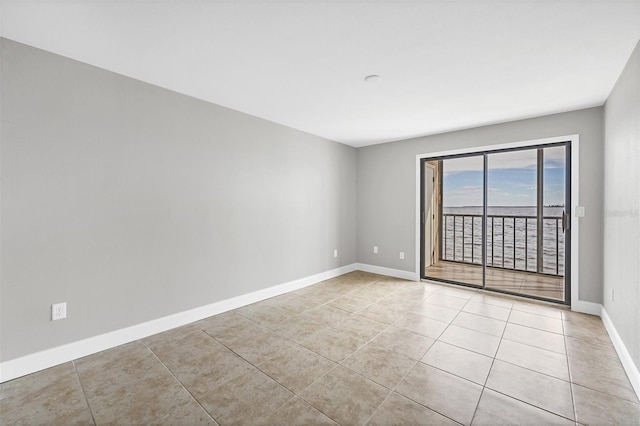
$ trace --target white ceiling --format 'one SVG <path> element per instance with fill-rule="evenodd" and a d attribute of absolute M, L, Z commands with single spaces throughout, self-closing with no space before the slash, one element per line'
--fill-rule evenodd
<path fill-rule="evenodd" d="M 396 1 L 392 0 L 296 1 L 291 0 L 175 1 L 27 0 L 1 2 L 1 32 L 2 36 L 169 89 L 354 146 L 358 146 L 595 106 L 604 103 L 640 36 L 640 0 L 507 1 L 501 0 Z M 363 78 L 371 73 L 383 76 L 376 85 L 365 84 Z"/>

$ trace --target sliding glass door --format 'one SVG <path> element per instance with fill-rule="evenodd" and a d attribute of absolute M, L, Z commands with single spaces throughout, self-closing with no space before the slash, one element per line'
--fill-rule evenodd
<path fill-rule="evenodd" d="M 423 181 L 425 192 L 423 200 L 430 196 L 427 209 L 423 201 L 423 278 L 427 278 L 564 303 L 568 303 L 568 257 L 569 229 L 565 206 L 569 206 L 570 147 L 568 143 L 507 150 L 482 152 L 472 155 L 445 157 L 424 160 L 422 168 L 429 169 L 427 176 L 434 175 L 430 182 Z"/>

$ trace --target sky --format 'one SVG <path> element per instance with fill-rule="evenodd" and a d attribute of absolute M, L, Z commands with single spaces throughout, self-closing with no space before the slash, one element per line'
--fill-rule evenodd
<path fill-rule="evenodd" d="M 537 157 L 536 150 L 528 150 L 502 153 L 496 153 L 488 155 L 488 206 L 536 206 L 537 184 L 536 173 Z M 443 205 L 447 207 L 482 206 L 483 190 L 483 156 L 476 156 L 447 160 L 443 160 Z M 544 205 L 564 205 L 565 167 L 564 146 L 545 148 L 544 153 Z"/>

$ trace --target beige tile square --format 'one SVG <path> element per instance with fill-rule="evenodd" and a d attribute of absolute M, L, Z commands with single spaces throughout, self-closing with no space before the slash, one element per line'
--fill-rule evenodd
<path fill-rule="evenodd" d="M 472 425 L 485 425 L 489 426 L 500 425 L 525 425 L 529 426 L 550 425 L 571 426 L 575 424 L 574 422 L 518 400 L 488 389 L 484 389 L 479 405 L 472 421 Z"/>
<path fill-rule="evenodd" d="M 424 300 L 429 296 L 433 294 L 433 290 L 427 288 L 424 283 L 417 283 L 417 285 L 407 286 L 395 293 L 399 296 L 407 297 L 420 302 Z"/>
<path fill-rule="evenodd" d="M 448 286 L 444 286 L 438 291 L 438 295 L 439 294 L 456 297 L 469 300 L 473 297 L 478 294 L 477 291 L 462 289 L 464 288 L 456 288 Z"/>
<path fill-rule="evenodd" d="M 358 315 L 380 322 L 390 325 L 394 323 L 402 317 L 404 313 L 388 308 L 390 307 L 375 303 L 368 307 L 358 313 Z"/>
<path fill-rule="evenodd" d="M 290 312 L 298 314 L 310 309 L 317 307 L 319 303 L 311 299 L 298 296 L 292 293 L 285 293 L 285 294 L 263 301 L 262 303 L 271 305 L 285 309 Z"/>
<path fill-rule="evenodd" d="M 147 345 L 150 345 L 156 343 L 162 343 L 168 341 L 170 342 L 179 339 L 183 338 L 185 336 L 195 332 L 203 333 L 198 325 L 199 321 L 195 323 L 192 323 L 163 332 L 142 339 L 142 342 Z"/>
<path fill-rule="evenodd" d="M 563 329 L 562 320 L 521 311 L 513 310 L 510 315 L 508 322 L 517 324 L 559 334 L 563 334 Z"/>
<path fill-rule="evenodd" d="M 394 310 L 401 311 L 407 311 L 413 308 L 422 301 L 413 297 L 395 292 L 380 299 L 375 303 L 386 306 Z"/>
<path fill-rule="evenodd" d="M 300 315 L 300 317 L 309 320 L 326 325 L 331 325 L 337 322 L 350 318 L 353 314 L 342 309 L 325 304 L 310 310 L 306 311 Z"/>
<path fill-rule="evenodd" d="M 388 327 L 386 324 L 357 315 L 352 316 L 333 324 L 332 327 L 341 331 L 346 332 L 357 337 L 368 341 L 375 337 L 382 331 Z"/>
<path fill-rule="evenodd" d="M 232 311 L 204 319 L 193 324 L 224 344 L 241 336 L 250 336 L 254 334 L 265 330 L 265 328 L 260 326 L 254 322 Z"/>
<path fill-rule="evenodd" d="M 564 380 L 569 381 L 569 375 L 567 359 L 566 355 L 553 352 L 531 346 L 525 344 L 503 339 L 496 355 L 496 358 L 507 362 Z"/>
<path fill-rule="evenodd" d="M 587 325 L 594 325 L 599 326 L 603 324 L 601 318 L 595 315 L 585 314 L 569 310 L 562 310 L 562 317 L 564 321 L 568 321 L 577 324 Z"/>
<path fill-rule="evenodd" d="M 69 362 L 0 384 L 0 424 L 7 425 L 34 425 L 39 424 L 92 425 L 93 421 L 78 378 L 72 363 Z"/>
<path fill-rule="evenodd" d="M 177 421 L 176 415 L 182 416 L 181 422 L 197 424 L 213 424 L 210 417 L 151 351 L 140 342 L 134 342 L 83 358 L 75 362 L 80 379 L 96 422 L 100 424 L 146 424 Z"/>
<path fill-rule="evenodd" d="M 397 327 L 403 328 L 433 339 L 437 339 L 447 327 L 448 323 L 436 320 L 419 315 L 410 313 L 405 315 L 394 324 Z"/>
<path fill-rule="evenodd" d="M 416 306 L 411 312 L 430 318 L 438 320 L 444 322 L 449 323 L 454 320 L 460 311 L 456 309 L 453 309 L 438 305 L 431 304 L 426 302 L 423 302 Z"/>
<path fill-rule="evenodd" d="M 394 391 L 462 424 L 470 424 L 482 391 L 482 387 L 476 384 L 448 373 L 422 363 L 417 363 L 407 376 L 397 387 Z"/>
<path fill-rule="evenodd" d="M 417 360 L 421 358 L 431 346 L 435 340 L 398 327 L 390 326 L 374 339 L 371 342 L 375 344 L 411 358 Z"/>
<path fill-rule="evenodd" d="M 564 333 L 565 335 L 586 340 L 592 343 L 596 343 L 604 345 L 613 345 L 606 330 L 602 323 L 599 324 L 595 322 L 590 324 L 572 322 L 570 321 L 563 321 L 564 329 Z"/>
<path fill-rule="evenodd" d="M 260 364 L 272 358 L 280 353 L 290 350 L 296 344 L 285 339 L 270 331 L 262 331 L 249 336 L 242 336 L 227 343 L 226 346 L 234 352 L 246 360 L 255 365 Z"/>
<path fill-rule="evenodd" d="M 272 331 L 281 336 L 295 341 L 299 341 L 320 330 L 329 327 L 324 324 L 298 316 L 291 320 L 283 322 L 272 328 Z"/>
<path fill-rule="evenodd" d="M 360 349 L 342 362 L 342 365 L 353 370 L 374 381 L 392 390 L 404 377 L 411 369 L 415 365 L 416 361 L 385 348 L 380 347 L 369 343 Z"/>
<path fill-rule="evenodd" d="M 519 311 L 531 313 L 558 319 L 563 319 L 562 313 L 564 309 L 557 308 L 541 304 L 520 302 L 513 303 L 513 309 Z"/>
<path fill-rule="evenodd" d="M 205 394 L 212 389 L 225 383 L 230 380 L 243 374 L 253 368 L 249 363 L 202 331 L 197 331 L 171 340 L 149 341 L 148 346 L 164 364 L 192 394 L 197 397 Z"/>
<path fill-rule="evenodd" d="M 590 362 L 612 363 L 616 364 L 620 363 L 617 353 L 612 345 L 603 345 L 590 342 L 586 340 L 565 336 L 565 341 L 568 357 Z"/>
<path fill-rule="evenodd" d="M 297 345 L 293 345 L 288 349 L 277 354 L 267 361 L 259 365 L 259 369 L 293 392 L 298 394 L 317 379 L 329 371 L 337 365 L 331 361 L 303 347 Z"/>
<path fill-rule="evenodd" d="M 457 326 L 451 324 L 447 329 L 440 337 L 439 340 L 444 342 L 470 350 L 490 357 L 494 357 L 497 351 L 500 341 L 498 337 Z"/>
<path fill-rule="evenodd" d="M 291 392 L 260 371 L 254 368 L 254 369 L 214 389 L 199 399 L 203 406 L 213 417 L 219 423 L 225 425 L 235 425 L 254 424 L 276 412 L 294 396 Z"/>
<path fill-rule="evenodd" d="M 332 289 L 327 289 L 323 288 L 319 285 L 315 285 L 313 286 L 307 287 L 293 292 L 294 295 L 301 297 L 318 306 L 329 302 L 344 295 L 344 293 L 340 291 L 336 291 Z"/>
<path fill-rule="evenodd" d="M 601 392 L 633 402 L 638 402 L 637 397 L 623 368 L 619 360 L 614 360 L 579 358 L 573 358 L 569 357 L 569 367 L 572 382 Z"/>
<path fill-rule="evenodd" d="M 387 297 L 392 294 L 393 294 L 393 290 L 375 285 L 365 285 L 351 292 L 350 294 L 360 297 L 368 299 L 373 302 L 376 302 Z"/>
<path fill-rule="evenodd" d="M 311 334 L 303 339 L 299 340 L 299 343 L 314 352 L 335 362 L 340 362 L 356 351 L 368 341 L 365 339 L 359 338 L 348 333 L 328 327 Z"/>
<path fill-rule="evenodd" d="M 448 372 L 481 385 L 485 383 L 493 362 L 493 358 L 474 352 L 438 341 L 429 349 L 421 361 L 424 363 Z"/>
<path fill-rule="evenodd" d="M 440 290 L 425 299 L 425 302 L 458 310 L 462 309 L 468 302 L 468 298 L 463 298 L 442 294 Z"/>
<path fill-rule="evenodd" d="M 303 399 L 341 425 L 361 425 L 370 417 L 387 396 L 389 392 L 386 388 L 344 367 L 339 366 L 308 387 L 301 395 Z"/>
<path fill-rule="evenodd" d="M 509 323 L 506 328 L 503 338 L 513 341 L 527 344 L 539 348 L 562 354 L 566 354 L 565 341 L 563 335 L 552 333 L 529 327 L 521 326 L 517 324 Z"/>
<path fill-rule="evenodd" d="M 340 276 L 338 278 L 339 282 L 357 286 L 361 286 L 372 283 L 385 278 L 384 276 L 376 274 L 363 271 L 355 271 Z"/>
<path fill-rule="evenodd" d="M 427 281 L 422 281 L 422 283 L 427 291 L 436 292 L 443 288 L 448 287 L 446 285 L 437 281 L 430 281 L 427 277 Z"/>
<path fill-rule="evenodd" d="M 259 424 L 270 425 L 288 425 L 337 426 L 335 422 L 313 407 L 300 398 L 296 397 L 268 417 L 260 421 Z"/>
<path fill-rule="evenodd" d="M 506 326 L 506 322 L 487 317 L 466 312 L 460 312 L 457 317 L 453 320 L 452 324 L 484 333 L 499 337 L 502 336 Z"/>
<path fill-rule="evenodd" d="M 640 424 L 640 405 L 602 393 L 574 384 L 573 389 L 577 421 L 582 424 L 589 425 L 636 425 Z"/>
<path fill-rule="evenodd" d="M 502 321 L 506 321 L 509 317 L 511 310 L 508 308 L 503 307 L 489 304 L 482 303 L 478 303 L 471 301 L 463 307 L 463 311 L 474 314 L 491 318 Z"/>
<path fill-rule="evenodd" d="M 236 309 L 234 312 L 243 316 L 265 327 L 270 328 L 298 314 L 295 310 L 289 309 L 283 305 L 277 306 L 263 302 L 256 303 Z"/>
<path fill-rule="evenodd" d="M 409 399 L 397 393 L 392 393 L 376 411 L 367 424 L 371 426 L 383 426 L 426 425 L 435 425 L 454 426 L 459 424 L 452 420 Z"/>
<path fill-rule="evenodd" d="M 366 308 L 373 303 L 370 299 L 360 297 L 350 294 L 346 294 L 348 295 L 343 296 L 328 303 L 328 307 L 329 306 L 341 309 L 353 313 L 357 313 L 361 311 Z"/>
<path fill-rule="evenodd" d="M 506 297 L 502 297 L 489 295 L 481 293 L 473 296 L 469 301 L 476 303 L 481 303 L 498 306 L 506 308 L 511 308 L 513 305 L 513 300 Z"/>
<path fill-rule="evenodd" d="M 574 419 L 571 387 L 568 382 L 543 374 L 501 361 L 495 360 L 485 387 L 572 420 Z"/>

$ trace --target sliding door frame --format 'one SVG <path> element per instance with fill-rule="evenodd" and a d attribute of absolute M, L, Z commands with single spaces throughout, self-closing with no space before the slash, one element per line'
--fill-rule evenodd
<path fill-rule="evenodd" d="M 566 146 L 566 178 L 570 181 L 565 184 L 565 209 L 569 223 L 565 236 L 565 297 L 563 301 L 491 289 L 489 291 L 504 293 L 574 306 L 578 304 L 578 270 L 579 254 L 578 250 L 579 222 L 571 220 L 574 212 L 579 203 L 578 197 L 579 191 L 579 134 L 542 139 L 462 149 L 442 152 L 424 153 L 416 156 L 416 232 L 416 253 L 416 266 L 419 280 L 425 278 L 423 228 L 423 191 L 422 187 L 423 175 L 423 162 L 427 161 L 433 161 L 479 155 L 483 155 L 484 169 L 482 234 L 483 234 L 482 262 L 483 272 L 483 287 L 446 280 L 429 279 L 462 285 L 478 289 L 486 290 L 486 262 L 487 258 L 485 237 L 486 233 L 487 201 L 487 154 L 503 152 L 548 148 L 555 146 Z"/>

